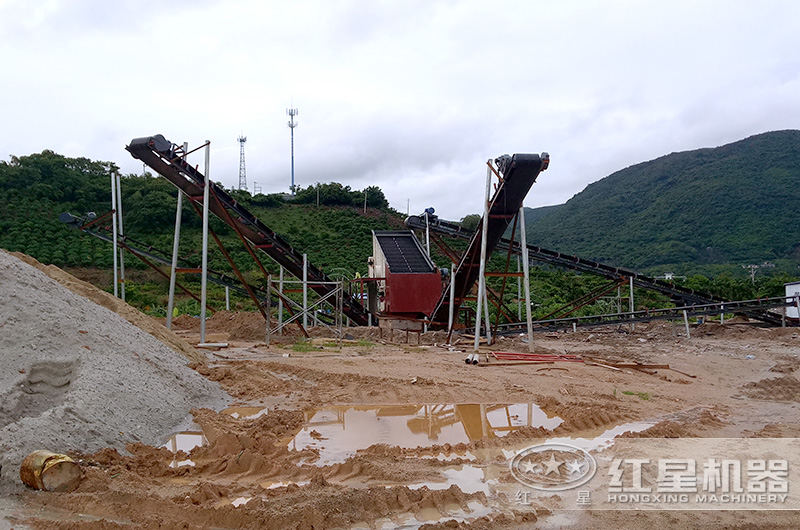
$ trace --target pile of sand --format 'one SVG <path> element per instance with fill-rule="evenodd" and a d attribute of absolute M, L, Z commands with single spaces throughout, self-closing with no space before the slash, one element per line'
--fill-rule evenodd
<path fill-rule="evenodd" d="M 0 357 L 3 369 L 0 373 L 0 459 L 3 477 L 16 479 L 21 459 L 32 450 L 46 449 L 58 452 L 91 452 L 107 446 L 123 449 L 127 443 L 138 441 L 149 444 L 161 444 L 173 429 L 187 420 L 189 410 L 196 406 L 221 407 L 230 399 L 221 389 L 186 366 L 185 359 L 169 347 L 115 313 L 69 290 L 38 270 L 4 251 L 0 251 Z"/>
<path fill-rule="evenodd" d="M 15 252 L 10 254 L 36 268 L 71 291 L 80 295 L 118 314 L 134 325 L 145 331 L 184 355 L 191 361 L 200 362 L 205 360 L 204 356 L 183 339 L 158 322 L 111 294 L 99 289 L 90 283 L 81 280 L 53 265 L 43 265 L 35 259 L 22 253 Z"/>
<path fill-rule="evenodd" d="M 219 310 L 206 320 L 206 332 L 211 333 L 227 333 L 229 340 L 264 341 L 266 336 L 265 320 L 261 313 L 257 311 L 252 312 Z M 187 315 L 181 315 L 171 321 L 174 328 L 188 331 L 199 332 L 200 328 L 200 318 Z M 289 337 L 302 336 L 296 324 L 292 323 L 283 328 L 283 335 Z M 271 326 L 277 325 L 274 318 Z"/>
<path fill-rule="evenodd" d="M 744 394 L 751 398 L 775 401 L 795 402 L 800 401 L 800 380 L 790 375 L 785 375 L 780 377 L 763 379 L 757 382 L 751 382 L 743 385 Z"/>

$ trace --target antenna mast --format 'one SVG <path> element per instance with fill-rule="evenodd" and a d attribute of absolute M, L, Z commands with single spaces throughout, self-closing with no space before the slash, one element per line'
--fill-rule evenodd
<path fill-rule="evenodd" d="M 290 108 L 286 110 L 288 115 L 289 115 L 290 119 L 288 123 L 291 133 L 291 181 L 290 190 L 293 196 L 295 193 L 294 166 L 294 146 L 293 135 L 294 129 L 298 124 L 294 119 L 298 114 L 298 108 Z"/>
<path fill-rule="evenodd" d="M 246 175 L 245 162 L 245 158 L 244 145 L 247 139 L 245 136 L 240 135 L 238 138 L 240 145 L 240 152 L 239 175 L 239 184 L 238 188 L 241 190 L 247 190 Z"/>

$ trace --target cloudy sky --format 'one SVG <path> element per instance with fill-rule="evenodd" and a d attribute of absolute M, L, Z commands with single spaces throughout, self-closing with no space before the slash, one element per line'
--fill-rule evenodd
<path fill-rule="evenodd" d="M 132 138 L 161 133 L 175 143 L 212 141 L 212 178 L 230 187 L 238 184 L 239 134 L 245 134 L 248 186 L 257 181 L 265 193 L 288 190 L 290 169 L 286 107 L 299 107 L 299 125 L 295 132 L 296 183 L 301 186 L 336 180 L 357 189 L 378 184 L 395 207 L 404 212 L 409 198 L 412 212 L 433 205 L 443 217 L 456 218 L 480 210 L 486 160 L 504 153 L 549 151 L 552 163 L 524 202 L 529 207 L 563 203 L 587 184 L 623 167 L 675 151 L 720 145 L 765 131 L 800 127 L 800 2 L 794 1 L 489 1 L 216 1 L 0 0 L 0 117 L 0 159 L 51 149 L 62 154 L 116 162 L 124 172 L 141 172 L 143 167 L 122 149 Z"/>

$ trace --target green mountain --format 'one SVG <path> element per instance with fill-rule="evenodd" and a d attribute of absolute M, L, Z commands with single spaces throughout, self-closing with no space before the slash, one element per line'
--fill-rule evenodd
<path fill-rule="evenodd" d="M 588 186 L 564 204 L 528 210 L 526 216 L 528 241 L 541 246 L 608 263 L 640 269 L 680 264 L 704 265 L 779 262 L 796 271 L 795 263 L 800 262 L 800 130 L 785 130 L 760 134 L 725 146 L 674 153 L 618 171 Z"/>
<path fill-rule="evenodd" d="M 550 206 L 546 206 L 535 208 L 525 208 L 525 217 L 526 227 L 528 227 L 539 221 L 542 218 L 554 212 L 564 205 L 552 205 Z"/>

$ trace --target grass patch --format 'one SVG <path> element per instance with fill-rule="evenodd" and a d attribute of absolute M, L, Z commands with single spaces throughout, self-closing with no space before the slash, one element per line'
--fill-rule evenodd
<path fill-rule="evenodd" d="M 622 391 L 622 394 L 627 395 L 631 395 L 638 396 L 640 399 L 645 400 L 650 400 L 651 396 L 648 392 L 644 392 Z"/>
<path fill-rule="evenodd" d="M 344 347 L 354 347 L 371 348 L 375 346 L 375 344 L 369 341 L 362 339 L 355 341 L 351 341 L 343 340 L 341 346 Z M 337 340 L 330 340 L 323 343 L 324 347 L 338 348 L 340 346 Z"/>
<path fill-rule="evenodd" d="M 295 342 L 291 344 L 285 345 L 284 347 L 293 350 L 291 351 L 302 353 L 316 351 L 320 351 L 323 349 L 314 345 L 310 340 L 303 338 L 304 339 L 299 339 Z"/>

